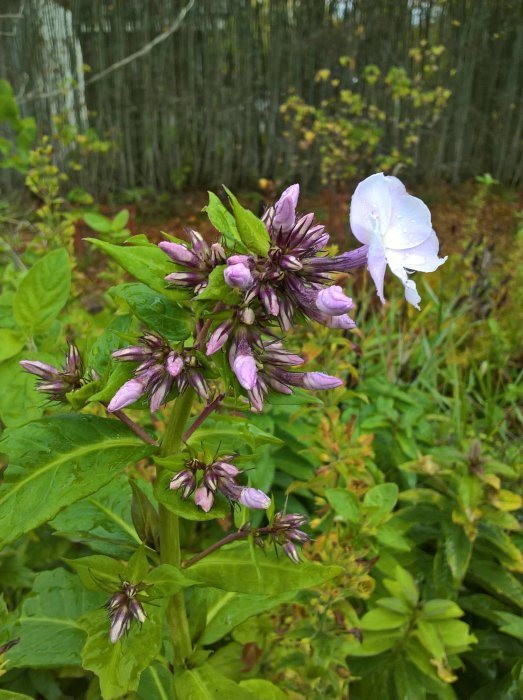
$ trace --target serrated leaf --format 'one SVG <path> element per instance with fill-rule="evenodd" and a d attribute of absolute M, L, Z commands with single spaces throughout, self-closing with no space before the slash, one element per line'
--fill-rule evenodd
<path fill-rule="evenodd" d="M 47 254 L 33 266 L 21 281 L 13 300 L 13 315 L 20 328 L 30 335 L 42 332 L 54 322 L 59 312 L 64 306 L 68 299 L 71 281 L 71 273 L 69 259 L 66 249 L 60 248 Z"/>
<path fill-rule="evenodd" d="M 279 557 L 272 551 L 263 552 L 257 549 L 252 550 L 246 542 L 241 544 L 224 548 L 206 557 L 187 570 L 190 576 L 205 585 L 223 590 L 258 595 L 279 595 L 287 591 L 298 590 L 316 586 L 341 574 L 344 569 L 336 566 L 326 566 L 313 562 L 303 560 L 298 564 L 293 563 L 286 557 Z"/>
<path fill-rule="evenodd" d="M 360 516 L 360 506 L 358 497 L 354 493 L 342 488 L 331 488 L 326 490 L 325 494 L 328 501 L 334 509 L 336 513 L 348 521 L 354 523 L 358 523 Z"/>
<path fill-rule="evenodd" d="M 0 451 L 8 455 L 8 465 L 4 482 L 0 488 L 0 540 L 5 544 L 13 541 L 20 535 L 53 518 L 62 508 L 98 490 L 126 466 L 152 453 L 151 447 L 143 444 L 139 438 L 117 421 L 88 415 L 64 415 L 48 417 L 22 427 L 9 430 L 0 442 Z"/>
<path fill-rule="evenodd" d="M 85 632 L 79 623 L 79 617 L 88 611 L 98 608 L 104 601 L 106 596 L 88 591 L 82 585 L 78 577 L 60 568 L 36 574 L 31 595 L 22 604 L 21 612 L 15 631 L 21 641 L 6 654 L 11 667 L 46 668 L 80 664 L 80 653 L 86 638 Z"/>
<path fill-rule="evenodd" d="M 115 261 L 121 267 L 139 281 L 156 291 L 167 294 L 170 298 L 186 298 L 186 293 L 173 291 L 166 292 L 165 276 L 172 271 L 172 266 L 167 255 L 157 246 L 142 245 L 122 246 L 112 244 L 98 239 L 86 238 L 86 240 L 101 250 Z"/>
<path fill-rule="evenodd" d="M 81 655 L 83 668 L 94 672 L 98 677 L 103 700 L 112 700 L 133 691 L 137 690 L 141 675 L 158 653 L 161 645 L 162 625 L 162 611 L 147 605 L 147 618 L 142 626 L 133 623 L 128 634 L 114 644 L 109 639 L 109 623 L 106 611 L 100 610 L 85 616 L 80 623 L 87 632 L 88 636 Z"/>
<path fill-rule="evenodd" d="M 233 211 L 239 235 L 243 243 L 250 253 L 256 254 L 262 256 L 266 256 L 270 247 L 270 238 L 267 230 L 262 221 L 249 210 L 242 207 L 231 191 L 224 187 L 229 197 Z"/>
<path fill-rule="evenodd" d="M 151 330 L 163 336 L 170 341 L 182 341 L 189 337 L 192 331 L 193 321 L 190 313 L 176 302 L 140 283 L 130 283 L 116 286 L 111 288 L 108 293 L 114 298 L 125 301 L 135 316 Z"/>

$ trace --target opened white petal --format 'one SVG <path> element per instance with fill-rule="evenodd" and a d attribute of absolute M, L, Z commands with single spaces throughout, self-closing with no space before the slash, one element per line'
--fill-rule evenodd
<path fill-rule="evenodd" d="M 367 178 L 358 185 L 352 197 L 350 212 L 350 221 L 352 232 L 361 243 L 370 244 L 375 235 L 381 237 L 386 231 L 391 221 L 392 207 L 391 188 L 382 172 Z"/>
<path fill-rule="evenodd" d="M 387 250 L 387 260 L 391 268 L 403 267 L 407 269 L 425 272 L 433 272 L 448 259 L 446 257 L 442 258 L 438 258 L 439 242 L 434 231 L 432 231 L 430 236 L 417 246 L 400 250 Z"/>
<path fill-rule="evenodd" d="M 396 250 L 410 248 L 418 245 L 428 238 L 433 232 L 430 211 L 422 200 L 405 192 L 401 194 L 394 194 L 392 200 L 392 215 L 389 228 L 384 233 L 385 247 Z"/>

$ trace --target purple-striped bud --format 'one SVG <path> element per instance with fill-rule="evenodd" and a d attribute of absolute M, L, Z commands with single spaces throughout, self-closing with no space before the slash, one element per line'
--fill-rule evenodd
<path fill-rule="evenodd" d="M 352 299 L 345 295 L 341 287 L 336 285 L 321 290 L 318 294 L 316 300 L 316 305 L 319 310 L 329 315 L 334 316 L 345 314 L 352 308 L 353 304 Z"/>
<path fill-rule="evenodd" d="M 138 400 L 145 393 L 145 386 L 144 381 L 140 378 L 136 378 L 128 381 L 119 389 L 110 402 L 107 408 L 108 412 L 113 412 L 122 409 Z"/>
<path fill-rule="evenodd" d="M 214 266 L 222 264 L 225 262 L 226 258 L 225 252 L 222 245 L 218 243 L 213 243 L 210 248 L 210 256 L 211 264 Z"/>
<path fill-rule="evenodd" d="M 196 286 L 203 281 L 205 277 L 202 273 L 190 272 L 176 272 L 165 276 L 165 280 L 177 286 L 188 287 Z"/>
<path fill-rule="evenodd" d="M 260 291 L 260 298 L 268 314 L 275 316 L 278 316 L 280 308 L 278 298 L 273 288 L 268 286 L 263 286 Z"/>
<path fill-rule="evenodd" d="M 299 563 L 300 561 L 298 551 L 296 547 L 292 541 L 288 541 L 282 547 L 286 555 L 295 563 Z"/>
<path fill-rule="evenodd" d="M 300 271 L 303 267 L 302 263 L 293 255 L 286 255 L 281 258 L 280 265 L 283 269 L 293 271 Z"/>
<path fill-rule="evenodd" d="M 150 394 L 150 408 L 153 413 L 158 410 L 164 402 L 173 384 L 173 378 L 167 375 L 154 387 Z"/>
<path fill-rule="evenodd" d="M 218 351 L 227 341 L 230 335 L 232 328 L 232 322 L 228 320 L 220 324 L 212 333 L 207 343 L 206 354 L 208 357 Z"/>
<path fill-rule="evenodd" d="M 250 269 L 243 263 L 238 263 L 227 266 L 224 271 L 224 280 L 231 288 L 247 289 L 253 284 L 253 278 Z"/>
<path fill-rule="evenodd" d="M 189 383 L 203 400 L 208 400 L 209 396 L 209 388 L 205 380 L 199 371 L 191 371 L 187 376 Z"/>
<path fill-rule="evenodd" d="M 332 389 L 343 385 L 343 381 L 336 377 L 319 372 L 308 372 L 303 374 L 303 386 L 308 389 L 313 390 L 323 390 Z"/>
<path fill-rule="evenodd" d="M 173 351 L 167 357 L 165 365 L 168 373 L 173 377 L 177 377 L 183 369 L 184 365 L 183 359 L 179 355 Z"/>
<path fill-rule="evenodd" d="M 253 325 L 256 319 L 254 311 L 248 307 L 240 310 L 238 314 L 239 318 L 241 322 L 247 325 Z"/>
<path fill-rule="evenodd" d="M 307 522 L 308 518 L 306 515 L 300 514 L 285 514 L 287 515 L 276 514 L 278 515 L 277 519 L 275 516 L 275 521 L 277 520 L 279 526 L 286 527 L 294 528 L 299 527 Z"/>
<path fill-rule="evenodd" d="M 193 252 L 199 257 L 203 256 L 208 249 L 208 246 L 201 234 L 194 230 L 191 229 L 187 231 L 192 245 Z"/>
<path fill-rule="evenodd" d="M 59 373 L 58 369 L 46 363 L 38 361 L 21 360 L 19 364 L 23 367 L 23 369 L 32 374 L 43 379 L 52 380 L 56 378 Z"/>
<path fill-rule="evenodd" d="M 248 393 L 250 405 L 253 412 L 262 412 L 263 408 L 263 402 L 266 391 L 260 381 L 257 381 L 252 389 Z"/>
<path fill-rule="evenodd" d="M 125 605 L 117 610 L 111 620 L 110 635 L 110 640 L 114 645 L 129 629 L 131 621 L 131 616 L 129 608 Z"/>
<path fill-rule="evenodd" d="M 197 268 L 200 266 L 200 261 L 195 253 L 184 245 L 172 242 L 163 241 L 158 244 L 161 249 L 176 263 L 190 267 Z"/>
<path fill-rule="evenodd" d="M 112 356 L 115 360 L 122 361 L 131 361 L 140 362 L 146 357 L 150 354 L 150 350 L 141 346 L 132 346 L 121 349 L 112 352 Z"/>
<path fill-rule="evenodd" d="M 236 376 L 241 386 L 247 390 L 252 390 L 256 383 L 258 371 L 254 357 L 250 354 L 239 354 L 234 357 L 232 365 L 232 369 Z"/>
<path fill-rule="evenodd" d="M 271 504 L 271 499 L 261 490 L 253 488 L 243 488 L 239 496 L 238 501 L 247 508 L 258 509 L 268 509 Z"/>
<path fill-rule="evenodd" d="M 342 314 L 337 316 L 332 316 L 328 323 L 328 327 L 332 328 L 336 328 L 346 330 L 350 330 L 356 328 L 356 323 L 346 314 Z"/>
<path fill-rule="evenodd" d="M 240 474 L 240 470 L 235 466 L 227 462 L 222 461 L 214 462 L 212 466 L 215 473 L 220 477 L 227 477 L 234 478 Z"/>
<path fill-rule="evenodd" d="M 272 225 L 275 230 L 281 230 L 285 232 L 290 231 L 294 225 L 295 221 L 295 212 L 299 196 L 299 184 L 294 184 L 286 189 L 282 194 L 274 206 L 274 215 L 272 221 Z"/>
<path fill-rule="evenodd" d="M 169 486 L 170 490 L 179 490 L 182 498 L 185 499 L 193 492 L 196 487 L 196 479 L 195 474 L 190 470 L 186 469 L 177 473 L 171 480 Z"/>
<path fill-rule="evenodd" d="M 135 620 L 141 624 L 145 622 L 147 616 L 141 604 L 137 599 L 133 598 L 129 604 L 129 609 L 132 616 Z"/>
<path fill-rule="evenodd" d="M 210 511 L 212 507 L 214 500 L 214 496 L 213 492 L 208 489 L 204 486 L 198 488 L 195 492 L 194 498 L 196 505 L 202 509 L 206 513 Z"/>

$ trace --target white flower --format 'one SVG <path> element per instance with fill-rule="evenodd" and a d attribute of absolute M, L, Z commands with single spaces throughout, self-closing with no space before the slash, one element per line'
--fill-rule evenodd
<path fill-rule="evenodd" d="M 438 258 L 439 242 L 432 227 L 430 211 L 420 199 L 407 193 L 405 187 L 398 178 L 380 173 L 368 177 L 358 185 L 352 198 L 350 214 L 350 221 L 353 234 L 361 243 L 369 245 L 368 260 L 368 268 L 376 286 L 379 298 L 384 302 L 383 285 L 387 263 L 391 270 L 404 283 L 406 300 L 418 309 L 421 298 L 417 291 L 415 282 L 408 278 L 409 271 L 433 272 L 448 258 Z"/>

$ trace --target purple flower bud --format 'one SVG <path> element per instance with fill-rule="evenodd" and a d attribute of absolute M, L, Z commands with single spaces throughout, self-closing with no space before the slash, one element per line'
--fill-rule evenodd
<path fill-rule="evenodd" d="M 115 360 L 124 361 L 135 361 L 139 362 L 149 355 L 149 350 L 141 346 L 132 346 L 121 349 L 112 352 L 112 356 Z"/>
<path fill-rule="evenodd" d="M 252 390 L 257 381 L 257 368 L 255 360 L 252 354 L 239 354 L 235 356 L 232 364 L 232 368 L 241 386 L 247 390 Z"/>
<path fill-rule="evenodd" d="M 21 360 L 19 364 L 28 372 L 43 379 L 52 380 L 56 378 L 59 373 L 58 369 L 46 363 L 35 361 Z"/>
<path fill-rule="evenodd" d="M 190 267 L 197 268 L 200 266 L 200 262 L 196 254 L 185 246 L 174 242 L 163 241 L 158 244 L 161 249 L 176 263 Z"/>
<path fill-rule="evenodd" d="M 66 358 L 66 370 L 70 373 L 74 373 L 78 372 L 82 373 L 82 360 L 79 352 L 76 346 L 72 343 L 69 343 L 68 350 Z"/>
<path fill-rule="evenodd" d="M 251 260 L 250 256 L 246 255 L 238 254 L 240 255 L 234 255 L 230 257 L 227 259 L 227 263 L 230 265 L 240 264 L 241 263 L 249 267 L 250 265 Z"/>
<path fill-rule="evenodd" d="M 286 555 L 295 563 L 299 563 L 300 561 L 299 555 L 296 547 L 293 542 L 289 541 L 283 545 L 283 549 Z"/>
<path fill-rule="evenodd" d="M 189 383 L 203 400 L 208 400 L 209 396 L 209 389 L 207 384 L 200 372 L 196 371 L 191 371 L 187 376 Z"/>
<path fill-rule="evenodd" d="M 212 243 L 210 250 L 210 256 L 211 264 L 214 266 L 225 263 L 226 257 L 225 252 L 222 245 L 218 243 Z"/>
<path fill-rule="evenodd" d="M 249 400 L 252 412 L 262 412 L 263 408 L 263 403 L 264 397 L 266 390 L 258 380 L 252 390 L 248 391 Z"/>
<path fill-rule="evenodd" d="M 332 316 L 327 325 L 331 328 L 336 328 L 346 330 L 350 330 L 356 328 L 356 323 L 346 314 L 336 316 Z"/>
<path fill-rule="evenodd" d="M 168 373 L 173 377 L 177 377 L 183 369 L 184 364 L 182 358 L 178 354 L 173 351 L 167 356 L 166 363 L 166 368 Z"/>
<path fill-rule="evenodd" d="M 168 374 L 157 384 L 150 394 L 150 408 L 153 413 L 158 410 L 164 402 L 171 388 L 173 383 L 173 379 Z"/>
<path fill-rule="evenodd" d="M 244 308 L 239 311 L 239 318 L 241 322 L 247 325 L 253 325 L 255 321 L 255 316 L 254 311 L 250 308 Z"/>
<path fill-rule="evenodd" d="M 195 494 L 194 499 L 197 506 L 201 507 L 204 512 L 208 512 L 211 510 L 214 500 L 214 494 L 208 489 L 204 486 L 197 488 Z"/>
<path fill-rule="evenodd" d="M 180 490 L 182 499 L 186 499 L 194 490 L 196 486 L 196 478 L 193 472 L 188 468 L 177 473 L 171 480 L 169 486 L 170 490 Z"/>
<path fill-rule="evenodd" d="M 145 391 L 145 387 L 143 379 L 139 378 L 135 378 L 128 381 L 120 388 L 112 399 L 107 408 L 110 413 L 121 409 L 133 403 L 143 395 Z"/>
<path fill-rule="evenodd" d="M 316 306 L 322 312 L 332 316 L 338 316 L 346 313 L 352 308 L 353 304 L 352 299 L 346 296 L 340 286 L 335 285 L 321 290 L 318 294 L 316 300 Z"/>
<path fill-rule="evenodd" d="M 293 514 L 281 515 L 279 512 L 277 520 L 281 526 L 284 526 L 294 528 L 298 527 L 306 523 L 308 519 L 307 515 L 299 514 Z"/>
<path fill-rule="evenodd" d="M 179 286 L 188 287 L 195 286 L 202 282 L 206 278 L 202 273 L 192 272 L 176 272 L 170 274 L 165 277 L 165 280 L 175 285 Z"/>
<path fill-rule="evenodd" d="M 42 382 L 36 387 L 38 391 L 45 393 L 51 394 L 57 397 L 57 398 L 67 392 L 70 388 L 65 381 L 59 380 L 49 382 Z"/>
<path fill-rule="evenodd" d="M 114 644 L 127 632 L 130 626 L 131 618 L 129 608 L 124 605 L 117 610 L 112 618 L 110 630 L 110 641 Z"/>
<path fill-rule="evenodd" d="M 281 258 L 280 265 L 283 269 L 294 271 L 300 271 L 303 267 L 302 263 L 293 255 L 286 255 Z"/>
<path fill-rule="evenodd" d="M 321 390 L 332 389 L 343 385 L 343 381 L 336 377 L 319 372 L 308 372 L 303 374 L 303 386 L 308 389 L 315 390 Z"/>
<path fill-rule="evenodd" d="M 136 620 L 142 625 L 145 621 L 147 616 L 141 604 L 137 599 L 134 598 L 130 600 L 129 607 L 130 613 L 134 618 Z"/>
<path fill-rule="evenodd" d="M 268 314 L 275 316 L 278 316 L 279 312 L 279 305 L 278 298 L 273 288 L 268 286 L 264 286 L 260 291 L 260 298 Z"/>
<path fill-rule="evenodd" d="M 272 227 L 276 230 L 281 230 L 285 232 L 290 231 L 294 225 L 295 221 L 295 212 L 299 196 L 299 184 L 294 184 L 284 191 L 274 207 L 275 212 L 272 221 Z"/>
<path fill-rule="evenodd" d="M 232 328 L 232 321 L 223 321 L 214 331 L 211 335 L 207 343 L 206 354 L 208 357 L 218 351 L 227 341 L 230 335 Z"/>
<path fill-rule="evenodd" d="M 253 488 L 243 488 L 239 496 L 238 501 L 247 508 L 258 509 L 268 509 L 271 504 L 271 499 L 261 490 Z"/>
<path fill-rule="evenodd" d="M 253 284 L 253 278 L 250 269 L 243 263 L 237 263 L 232 265 L 227 266 L 224 271 L 224 278 L 226 283 L 232 288 L 247 289 Z"/>
<path fill-rule="evenodd" d="M 298 529 L 292 529 L 288 531 L 287 535 L 290 539 L 300 543 L 304 543 L 310 540 L 309 535 L 302 531 Z"/>
<path fill-rule="evenodd" d="M 217 461 L 213 463 L 213 469 L 216 474 L 221 477 L 227 477 L 234 478 L 240 474 L 240 470 L 235 466 L 227 462 L 223 461 Z"/>

